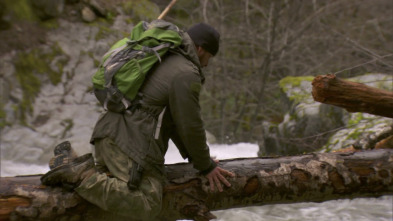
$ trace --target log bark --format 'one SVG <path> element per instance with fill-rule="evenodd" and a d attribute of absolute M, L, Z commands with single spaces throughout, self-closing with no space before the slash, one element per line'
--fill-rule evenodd
<path fill-rule="evenodd" d="M 338 78 L 333 74 L 326 75 L 316 76 L 312 83 L 312 93 L 314 100 L 323 103 L 333 105 L 344 108 L 350 112 L 362 112 L 385 117 L 393 118 L 393 92 L 370 87 L 364 84 L 349 81 Z"/>
<path fill-rule="evenodd" d="M 378 150 L 353 152 L 349 153 L 318 153 L 295 156 L 290 156 L 263 158 L 252 158 L 225 160 L 220 162 L 220 166 L 236 173 L 235 177 L 229 179 L 233 187 L 225 188 L 225 192 L 211 192 L 206 178 L 199 176 L 190 164 L 183 163 L 179 164 L 167 165 L 167 183 L 164 188 L 163 205 L 161 220 L 191 219 L 198 220 L 208 220 L 215 217 L 209 211 L 240 207 L 281 203 L 310 202 L 320 202 L 328 200 L 361 197 L 376 197 L 384 195 L 393 195 L 393 149 L 380 149 Z M 101 210 L 81 198 L 75 192 L 68 192 L 60 188 L 54 188 L 41 185 L 40 180 L 40 174 L 31 176 L 11 177 L 2 177 L 0 184 L 0 220 L 125 220 L 129 220 Z"/>

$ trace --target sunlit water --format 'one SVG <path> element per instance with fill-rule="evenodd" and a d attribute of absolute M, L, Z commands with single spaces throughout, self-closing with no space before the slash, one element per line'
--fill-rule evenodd
<path fill-rule="evenodd" d="M 217 211 L 212 212 L 219 218 L 215 221 L 309 221 L 393 221 L 393 196 L 384 196 L 379 198 L 361 198 L 350 200 L 335 200 L 319 203 L 305 203 L 285 204 L 269 205 L 254 207 L 249 207 Z M 240 143 L 235 145 L 211 145 L 211 155 L 221 159 L 248 157 L 253 157 L 257 156 L 258 146 L 254 144 Z M 2 160 L 0 165 L 1 167 L 1 176 L 11 176 L 29 174 L 36 174 L 48 172 L 48 167 L 40 165 L 28 165 L 20 163 L 16 163 L 6 160 Z M 166 164 L 181 162 L 185 162 L 172 144 L 171 144 L 166 157 Z"/>

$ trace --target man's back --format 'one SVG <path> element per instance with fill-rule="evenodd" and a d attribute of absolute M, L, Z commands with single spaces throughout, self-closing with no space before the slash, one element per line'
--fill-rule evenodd
<path fill-rule="evenodd" d="M 199 67 L 195 64 L 197 57 L 192 61 L 184 56 L 177 52 L 169 52 L 163 59 L 161 63 L 156 64 L 156 65 L 151 71 L 145 82 L 143 87 L 141 91 L 143 95 L 143 102 L 150 105 L 167 106 L 169 101 L 168 98 L 171 87 L 177 87 L 176 83 L 180 83 L 182 81 L 186 81 L 183 83 L 187 83 L 187 81 L 193 81 L 201 84 L 203 77 L 199 70 Z M 196 56 L 195 52 L 191 51 L 188 53 L 193 53 L 195 57 Z"/>

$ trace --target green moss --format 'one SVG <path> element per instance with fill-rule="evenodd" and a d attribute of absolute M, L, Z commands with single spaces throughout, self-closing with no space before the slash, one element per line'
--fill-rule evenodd
<path fill-rule="evenodd" d="M 88 93 L 93 93 L 94 89 L 93 85 L 89 85 L 91 86 L 88 86 L 85 92 Z"/>
<path fill-rule="evenodd" d="M 128 17 L 124 20 L 126 23 L 127 24 L 133 24 L 134 23 L 134 19 Z"/>
<path fill-rule="evenodd" d="M 104 25 L 99 25 L 98 27 L 99 29 L 96 35 L 95 36 L 95 41 L 97 41 L 101 39 L 103 39 L 107 36 L 111 34 L 113 31 L 108 27 Z"/>
<path fill-rule="evenodd" d="M 58 70 L 53 70 L 50 65 L 53 60 L 57 56 L 64 54 L 61 49 L 58 45 L 54 45 L 49 53 L 44 53 L 39 49 L 34 49 L 29 52 L 21 52 L 17 57 L 15 63 L 15 68 L 16 76 L 19 82 L 22 89 L 23 94 L 23 98 L 18 107 L 20 118 L 22 124 L 26 124 L 25 119 L 26 121 L 25 114 L 28 113 L 32 113 L 33 109 L 32 104 L 39 93 L 41 89 L 41 81 L 38 75 L 46 75 L 52 84 L 56 85 L 61 81 L 61 77 L 63 70 L 64 65 L 68 62 L 69 58 L 66 56 L 61 56 L 57 59 L 55 64 Z"/>
<path fill-rule="evenodd" d="M 83 52 L 80 54 L 84 53 L 88 56 L 93 60 L 94 64 L 95 67 L 99 67 L 100 63 L 100 60 L 98 60 L 94 57 L 94 53 L 91 51 L 86 51 L 88 52 Z"/>
<path fill-rule="evenodd" d="M 251 119 L 251 117 L 247 115 L 244 115 L 242 119 L 242 123 L 241 125 L 243 130 L 246 131 L 250 131 L 251 127 L 250 123 Z"/>
<path fill-rule="evenodd" d="M 270 124 L 268 130 L 269 133 L 273 133 L 273 134 L 278 132 L 278 124 Z"/>
<path fill-rule="evenodd" d="M 279 83 L 280 88 L 286 93 L 290 101 L 294 101 L 296 103 L 304 102 L 305 103 L 313 102 L 311 98 L 311 96 L 310 92 L 301 87 L 302 82 L 311 82 L 314 78 L 314 76 L 307 76 L 297 77 L 289 76 L 280 80 Z"/>
<path fill-rule="evenodd" d="M 287 92 L 287 85 L 291 85 L 293 87 L 298 87 L 300 86 L 302 81 L 307 81 L 311 82 L 314 78 L 314 76 L 305 76 L 299 77 L 289 76 L 284 78 L 279 81 L 280 88 L 283 88 L 281 89 L 285 91 L 283 92 Z"/>
<path fill-rule="evenodd" d="M 111 11 L 109 11 L 106 13 L 106 17 L 105 15 L 106 20 L 112 23 L 114 20 L 116 16 L 116 13 Z"/>
<path fill-rule="evenodd" d="M 379 82 L 378 81 L 377 88 L 384 90 L 391 91 L 393 90 L 393 80 L 392 76 L 386 76 L 384 79 Z"/>
<path fill-rule="evenodd" d="M 316 151 L 320 151 L 324 149 L 326 153 L 327 152 L 330 152 L 334 149 L 332 149 L 334 145 L 335 145 L 340 141 L 338 140 L 334 140 L 334 142 L 332 142 L 332 138 L 330 138 L 327 143 L 328 144 L 326 144 L 320 149 Z"/>
<path fill-rule="evenodd" d="M 6 11 L 14 18 L 18 20 L 22 20 L 37 21 L 38 19 L 34 12 L 32 8 L 31 1 L 29 0 L 1 0 L 3 1 L 6 8 Z"/>
<path fill-rule="evenodd" d="M 95 59 L 92 61 L 94 61 L 94 65 L 95 67 L 99 67 L 101 63 L 99 60 Z"/>
<path fill-rule="evenodd" d="M 290 116 L 289 120 L 292 121 L 297 121 L 298 119 L 298 115 L 295 113 L 293 113 L 288 116 Z"/>
<path fill-rule="evenodd" d="M 353 139 L 351 140 L 358 140 L 361 135 L 362 135 L 364 131 L 363 131 L 356 129 L 354 129 L 356 130 L 351 133 L 349 135 L 348 133 L 347 140 Z"/>
<path fill-rule="evenodd" d="M 4 105 L 1 101 L 0 103 L 0 119 L 5 119 L 6 117 L 6 112 L 4 110 Z"/>
<path fill-rule="evenodd" d="M 16 76 L 22 88 L 23 94 L 23 98 L 19 106 L 20 119 L 22 124 L 26 124 L 25 120 L 25 112 L 31 113 L 33 109 L 32 107 L 32 103 L 40 91 L 41 83 L 37 76 L 33 73 L 34 68 L 42 62 L 36 62 L 38 60 L 34 54 L 27 54 L 21 53 L 17 59 L 15 64 L 16 72 Z M 42 68 L 38 66 L 39 71 Z"/>
<path fill-rule="evenodd" d="M 90 58 L 94 59 L 94 53 L 92 51 L 89 51 L 85 52 Z"/>
<path fill-rule="evenodd" d="M 155 19 L 159 16 L 160 10 L 158 6 L 154 3 L 153 3 L 148 0 L 134 0 L 132 1 L 126 1 L 123 5 L 123 9 L 124 9 L 126 13 L 134 15 L 133 17 L 136 17 L 138 21 L 139 20 L 146 20 L 150 21 Z"/>
<path fill-rule="evenodd" d="M 290 100 L 295 102 L 297 104 L 302 102 L 307 103 L 306 100 L 311 96 L 308 94 L 303 94 L 300 93 L 296 94 L 292 94 L 294 95 L 289 97 Z"/>
<path fill-rule="evenodd" d="M 4 127 L 7 123 L 6 120 L 6 116 L 7 116 L 5 111 L 4 110 L 4 106 L 3 102 L 0 101 L 0 129 Z"/>
<path fill-rule="evenodd" d="M 354 113 L 348 121 L 348 126 L 358 125 L 356 124 L 360 123 L 361 120 L 363 120 L 363 114 L 361 113 Z"/>
<path fill-rule="evenodd" d="M 56 29 L 60 26 L 58 20 L 56 19 L 49 19 L 47 20 L 46 20 L 42 22 L 40 22 L 40 25 L 45 28 L 48 29 Z"/>
<path fill-rule="evenodd" d="M 65 127 L 65 128 L 62 134 L 61 138 L 65 138 L 66 135 L 68 131 L 69 131 L 73 128 L 74 124 L 72 119 L 67 119 L 63 120 L 60 124 Z"/>

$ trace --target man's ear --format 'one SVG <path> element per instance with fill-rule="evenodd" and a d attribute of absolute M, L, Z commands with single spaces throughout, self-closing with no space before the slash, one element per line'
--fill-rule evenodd
<path fill-rule="evenodd" d="M 197 49 L 198 56 L 202 56 L 205 52 L 205 51 L 201 46 L 197 46 L 196 45 Z"/>

